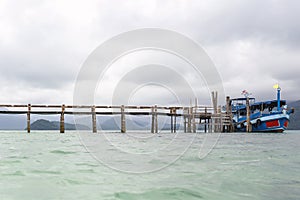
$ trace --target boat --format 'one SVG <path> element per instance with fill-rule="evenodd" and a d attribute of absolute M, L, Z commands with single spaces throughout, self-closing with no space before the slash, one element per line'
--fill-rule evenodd
<path fill-rule="evenodd" d="M 230 104 L 231 109 L 232 113 L 232 118 L 235 131 L 240 132 L 278 132 L 280 133 L 285 131 L 288 127 L 289 122 L 290 114 L 294 113 L 294 108 L 288 109 L 287 105 L 286 100 L 281 100 L 281 89 L 278 84 L 273 86 L 277 91 L 277 99 L 273 100 L 258 102 L 255 101 L 255 98 L 249 97 L 251 95 L 245 90 L 241 93 L 245 96 L 243 98 L 239 98 L 231 99 Z"/>

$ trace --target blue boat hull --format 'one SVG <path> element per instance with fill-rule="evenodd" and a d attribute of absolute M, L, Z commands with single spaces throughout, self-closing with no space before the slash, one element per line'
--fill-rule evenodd
<path fill-rule="evenodd" d="M 289 122 L 289 114 L 276 114 L 272 115 L 269 115 L 263 116 L 253 119 L 250 120 L 252 127 L 252 132 L 282 132 L 286 130 L 288 126 Z M 246 130 L 246 122 L 245 122 L 236 126 L 236 131 L 243 132 L 247 131 Z"/>

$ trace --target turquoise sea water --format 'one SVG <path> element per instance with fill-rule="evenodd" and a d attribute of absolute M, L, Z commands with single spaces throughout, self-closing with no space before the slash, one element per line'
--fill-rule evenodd
<path fill-rule="evenodd" d="M 277 200 L 300 199 L 300 131 L 288 131 L 283 134 L 263 134 L 225 133 L 220 135 L 196 134 L 178 134 L 179 142 L 168 143 L 174 138 L 174 134 L 164 133 L 155 135 L 143 133 L 135 133 L 130 136 L 138 138 L 139 144 L 128 143 L 125 136 L 118 133 L 106 133 L 116 146 L 112 145 L 108 147 L 96 142 L 100 149 L 99 154 L 89 152 L 88 144 L 81 137 L 93 141 L 103 141 L 107 139 L 104 134 L 99 134 L 68 132 L 61 134 L 55 132 L 33 132 L 29 134 L 24 132 L 2 131 L 0 135 L 0 199 L 6 200 L 59 199 L 153 199 L 157 200 L 162 199 L 231 199 L 268 199 Z M 143 147 L 151 135 L 151 147 L 162 152 L 158 157 L 152 157 L 151 153 L 140 154 L 139 160 L 131 160 L 135 157 L 118 157 L 116 148 L 125 143 L 128 155 L 144 151 Z M 162 169 L 151 172 L 141 171 L 137 174 L 122 171 L 124 163 L 133 169 L 146 169 L 164 166 Z M 211 152 L 201 160 L 198 153 L 205 148 L 212 148 Z M 207 139 L 213 141 L 218 137 L 218 142 L 215 146 L 211 145 L 203 146 Z M 191 145 L 186 148 L 182 148 L 186 143 L 191 137 L 195 137 Z M 172 151 L 166 151 L 160 146 L 172 145 Z M 186 149 L 182 154 L 178 149 Z M 105 154 L 106 161 L 101 160 Z M 176 158 L 169 160 L 170 156 Z M 114 169 L 117 165 L 121 168 Z M 138 164 L 139 168 L 133 166 Z"/>

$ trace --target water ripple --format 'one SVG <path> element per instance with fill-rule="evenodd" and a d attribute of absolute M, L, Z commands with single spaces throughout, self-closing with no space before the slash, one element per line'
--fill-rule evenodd
<path fill-rule="evenodd" d="M 144 192 L 140 193 L 120 192 L 114 194 L 114 197 L 118 199 L 127 200 L 139 200 L 143 199 L 144 200 L 148 199 L 163 200 L 168 199 L 177 200 L 187 199 L 191 200 L 196 199 L 203 199 L 203 197 L 199 192 L 183 188 L 161 188 L 159 189 L 154 189 Z"/>

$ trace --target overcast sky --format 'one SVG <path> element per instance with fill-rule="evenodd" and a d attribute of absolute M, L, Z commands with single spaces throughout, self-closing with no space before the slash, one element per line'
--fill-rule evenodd
<path fill-rule="evenodd" d="M 153 27 L 172 30 L 187 36 L 201 45 L 216 65 L 222 79 L 226 94 L 233 97 L 240 96 L 242 90 L 246 89 L 259 99 L 275 99 L 275 92 L 272 86 L 278 82 L 282 89 L 282 96 L 288 100 L 298 100 L 300 92 L 300 21 L 300 0 L 211 0 L 207 1 L 197 0 L 91 0 L 87 1 L 69 0 L 51 0 L 46 1 L 36 0 L 0 0 L 0 103 L 19 103 L 72 104 L 74 87 L 77 76 L 84 62 L 91 52 L 103 42 L 118 34 L 135 29 Z M 154 103 L 156 99 L 158 104 L 168 102 L 172 97 L 173 93 L 164 89 L 165 93 L 154 87 L 144 87 L 144 91 L 136 92 L 136 99 L 129 102 L 140 104 Z M 97 101 L 98 104 L 109 104 L 108 100 L 102 97 L 106 95 L 103 90 Z M 116 79 L 107 77 L 107 88 L 113 89 Z M 204 84 L 200 81 L 198 90 L 203 90 Z M 170 79 L 170 83 L 175 82 L 179 88 L 179 82 Z M 114 66 L 118 70 L 118 62 Z"/>

